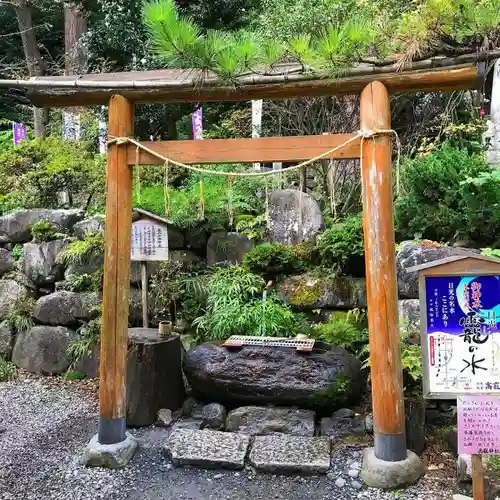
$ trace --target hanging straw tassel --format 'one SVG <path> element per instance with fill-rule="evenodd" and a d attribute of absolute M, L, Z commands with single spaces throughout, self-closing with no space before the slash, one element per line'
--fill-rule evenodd
<path fill-rule="evenodd" d="M 199 189 L 200 187 L 200 197 L 199 216 L 200 220 L 204 220 L 205 218 L 205 210 L 204 189 L 204 178 L 203 174 L 200 174 Z"/>
<path fill-rule="evenodd" d="M 164 199 L 165 211 L 165 215 L 167 218 L 170 217 L 171 213 L 170 197 L 168 185 L 169 175 L 169 160 L 167 159 L 164 164 L 165 168 L 164 177 Z"/>
<path fill-rule="evenodd" d="M 331 214 L 337 219 L 336 196 L 335 187 L 335 164 L 333 160 L 330 160 L 329 163 L 328 176 L 330 176 L 330 181 L 329 185 L 330 189 L 330 206 Z"/>
<path fill-rule="evenodd" d="M 136 199 L 138 204 L 140 205 L 141 203 L 141 168 L 139 162 L 140 148 L 136 147 L 135 167 L 136 179 Z"/>
<path fill-rule="evenodd" d="M 299 193 L 300 191 L 299 198 L 299 225 L 301 228 L 303 221 L 303 200 L 304 188 L 305 168 L 303 171 L 302 168 L 299 172 Z"/>
<path fill-rule="evenodd" d="M 233 186 L 233 182 L 234 178 L 233 176 L 229 176 L 227 177 L 228 181 L 228 209 L 229 223 L 229 227 L 232 228 L 233 224 L 233 190 L 232 192 Z"/>
<path fill-rule="evenodd" d="M 270 216 L 269 211 L 269 186 L 268 179 L 269 178 L 265 177 L 265 215 L 266 225 L 268 228 Z"/>

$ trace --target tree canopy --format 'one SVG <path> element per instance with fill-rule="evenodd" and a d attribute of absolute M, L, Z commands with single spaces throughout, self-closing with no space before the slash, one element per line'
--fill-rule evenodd
<path fill-rule="evenodd" d="M 364 0 L 315 0 L 309 3 L 302 0 L 264 0 L 252 23 L 253 29 L 227 30 L 203 30 L 192 17 L 181 12 L 173 0 L 152 0 L 144 5 L 144 18 L 156 51 L 166 65 L 173 67 L 191 67 L 212 70 L 222 79 L 229 80 L 245 73 L 265 71 L 281 62 L 290 61 L 300 62 L 305 70 L 339 75 L 355 63 L 368 59 L 383 64 L 388 57 L 393 63 L 395 59 L 403 66 L 417 59 L 427 58 L 440 53 L 452 54 L 497 48 L 500 40 L 500 0 L 424 0 L 417 2 L 391 0 L 375 3 Z"/>

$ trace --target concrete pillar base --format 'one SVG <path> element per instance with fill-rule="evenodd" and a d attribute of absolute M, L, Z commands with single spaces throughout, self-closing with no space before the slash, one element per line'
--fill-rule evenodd
<path fill-rule="evenodd" d="M 411 451 L 407 451 L 407 458 L 401 461 L 393 462 L 378 459 L 375 455 L 374 448 L 367 448 L 364 452 L 362 469 L 361 470 L 361 476 L 367 486 L 382 489 L 393 489 L 398 488 L 416 483 L 421 476 L 425 473 L 426 469 L 419 457 Z"/>
<path fill-rule="evenodd" d="M 98 440 L 98 434 L 93 437 L 85 449 L 80 461 L 82 465 L 94 467 L 101 467 L 115 469 L 119 469 L 125 467 L 133 457 L 138 446 L 137 440 L 127 432 L 124 441 L 114 444 L 101 444 Z"/>

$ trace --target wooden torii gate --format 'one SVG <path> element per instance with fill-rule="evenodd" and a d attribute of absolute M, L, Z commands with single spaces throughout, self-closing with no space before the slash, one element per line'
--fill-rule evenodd
<path fill-rule="evenodd" d="M 360 94 L 361 133 L 367 133 L 362 150 L 363 219 L 366 259 L 367 290 L 375 446 L 375 456 L 381 460 L 391 462 L 403 461 L 407 456 L 401 362 L 400 358 L 393 214 L 392 139 L 389 133 L 370 135 L 375 131 L 390 131 L 390 92 L 451 91 L 480 87 L 483 77 L 483 65 L 469 64 L 459 66 L 395 73 L 377 73 L 339 80 L 304 80 L 292 82 L 284 76 L 280 79 L 276 76 L 267 84 L 245 84 L 235 89 L 213 85 L 197 86 L 191 73 L 181 70 L 162 70 L 153 72 L 88 75 L 81 77 L 45 77 L 33 79 L 29 95 L 35 105 L 41 107 L 64 107 L 109 104 L 109 138 L 132 137 L 134 133 L 134 105 L 138 103 L 171 102 L 197 102 L 287 98 L 341 94 Z M 108 150 L 103 309 L 103 325 L 101 339 L 99 444 L 119 443 L 125 439 L 126 370 L 132 206 L 132 166 L 136 164 L 136 146 L 112 141 Z M 310 159 L 343 143 L 355 134 L 338 134 L 325 136 L 158 142 L 143 144 L 164 156 L 187 164 L 296 161 Z M 345 159 L 361 158 L 359 137 L 347 147 L 331 154 L 328 158 Z M 141 149 L 139 164 L 157 164 L 159 160 Z"/>

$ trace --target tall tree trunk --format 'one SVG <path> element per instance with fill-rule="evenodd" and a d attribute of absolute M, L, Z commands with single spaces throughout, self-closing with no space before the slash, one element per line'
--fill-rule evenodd
<path fill-rule="evenodd" d="M 45 66 L 39 50 L 35 32 L 33 28 L 31 9 L 28 0 L 12 0 L 12 4 L 16 12 L 20 34 L 30 77 L 43 76 L 45 71 Z M 41 137 L 45 136 L 48 119 L 48 110 L 34 108 L 34 115 L 35 137 Z"/>
<path fill-rule="evenodd" d="M 84 15 L 83 6 L 79 0 L 64 2 L 65 32 L 65 73 L 68 75 L 76 75 L 85 73 L 87 64 L 87 54 L 84 46 L 82 43 L 82 37 L 87 33 L 87 23 Z M 63 138 L 78 140 L 81 136 L 80 132 L 81 122 L 81 108 L 71 108 L 63 112 Z"/>

